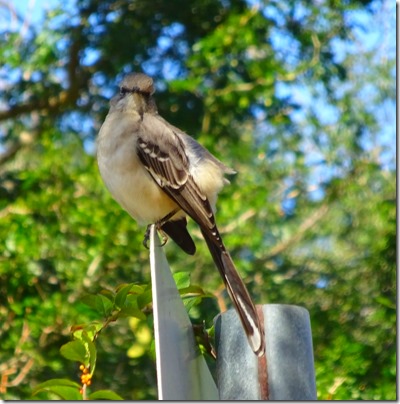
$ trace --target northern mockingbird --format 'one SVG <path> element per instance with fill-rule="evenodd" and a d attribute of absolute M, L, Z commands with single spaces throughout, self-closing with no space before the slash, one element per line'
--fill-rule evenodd
<path fill-rule="evenodd" d="M 149 225 L 156 224 L 158 230 L 165 232 L 188 254 L 195 254 L 196 247 L 186 227 L 186 216 L 191 217 L 199 226 L 240 318 L 252 349 L 259 356 L 264 355 L 264 334 L 253 302 L 230 256 L 223 243 L 215 222 L 214 213 L 217 196 L 223 185 L 230 182 L 223 175 L 236 173 L 226 166 L 192 138 L 166 121 L 158 114 L 156 105 L 152 95 L 154 91 L 153 80 L 145 74 L 135 73 L 126 76 L 120 85 L 120 93 L 111 99 L 109 112 L 99 132 L 97 154 L 99 169 L 104 182 L 114 198 L 139 224 Z"/>

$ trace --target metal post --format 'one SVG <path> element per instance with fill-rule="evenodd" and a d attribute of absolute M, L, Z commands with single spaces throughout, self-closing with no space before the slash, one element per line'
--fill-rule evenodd
<path fill-rule="evenodd" d="M 263 315 L 266 343 L 266 355 L 260 359 L 253 353 L 249 346 L 238 316 L 234 310 L 229 310 L 216 318 L 217 375 L 220 400 L 316 400 L 316 392 L 312 340 L 309 316 L 308 312 L 303 308 L 296 306 L 276 304 L 270 304 L 258 308 Z"/>
<path fill-rule="evenodd" d="M 218 391 L 204 358 L 200 352 L 195 341 L 192 325 L 176 286 L 163 250 L 158 239 L 154 226 L 152 226 L 150 234 L 150 265 L 151 269 L 155 340 L 158 390 L 158 399 L 163 400 L 218 400 Z"/>

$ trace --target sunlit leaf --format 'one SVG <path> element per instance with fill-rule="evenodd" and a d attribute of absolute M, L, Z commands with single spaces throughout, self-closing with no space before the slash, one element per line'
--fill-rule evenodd
<path fill-rule="evenodd" d="M 66 379 L 51 379 L 36 386 L 32 393 L 33 397 L 43 391 L 53 393 L 60 397 L 60 399 L 65 400 L 73 401 L 78 400 L 82 400 L 82 395 L 80 394 L 80 390 L 81 386 L 76 383 Z"/>
<path fill-rule="evenodd" d="M 109 390 L 99 390 L 95 392 L 94 392 L 89 395 L 89 399 L 92 400 L 124 400 L 124 399 L 114 392 Z"/>
<path fill-rule="evenodd" d="M 87 364 L 87 359 L 88 357 L 87 350 L 83 342 L 79 340 L 75 340 L 67 343 L 61 346 L 60 351 L 61 355 L 70 360 L 79 362 L 83 364 Z"/>

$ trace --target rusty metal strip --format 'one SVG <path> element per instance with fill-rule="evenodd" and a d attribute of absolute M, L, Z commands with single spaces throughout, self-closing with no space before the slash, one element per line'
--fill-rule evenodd
<path fill-rule="evenodd" d="M 258 358 L 258 379 L 260 390 L 260 400 L 269 400 L 268 372 L 267 367 L 267 348 L 265 354 Z M 257 305 L 256 307 L 258 316 L 259 318 L 262 329 L 264 329 L 264 322 L 263 305 Z"/>

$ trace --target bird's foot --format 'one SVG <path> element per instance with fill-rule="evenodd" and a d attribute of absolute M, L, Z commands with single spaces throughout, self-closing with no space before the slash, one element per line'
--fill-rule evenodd
<path fill-rule="evenodd" d="M 152 225 L 148 225 L 144 236 L 143 243 L 144 247 L 147 249 L 149 249 L 150 231 Z M 162 239 L 162 243 L 161 246 L 163 246 L 167 243 L 168 239 L 168 237 L 165 232 L 161 229 L 161 227 L 158 222 L 155 224 L 157 230 L 161 235 Z"/>
<path fill-rule="evenodd" d="M 150 229 L 152 225 L 151 224 L 147 226 L 143 241 L 143 244 L 146 249 L 149 249 L 149 245 L 148 245 L 150 237 Z"/>
<path fill-rule="evenodd" d="M 162 238 L 162 242 L 161 245 L 162 247 L 167 243 L 168 239 L 168 237 L 166 233 L 160 228 L 156 229 L 158 230 Z"/>
<path fill-rule="evenodd" d="M 156 228 L 159 233 L 160 233 L 162 238 L 162 242 L 161 246 L 163 246 L 167 243 L 168 239 L 168 237 L 166 233 L 162 230 L 162 226 L 174 216 L 179 210 L 179 208 L 177 208 L 155 223 Z M 143 246 L 144 244 L 145 248 L 149 249 L 149 245 L 148 245 L 150 237 L 150 229 L 152 225 L 150 225 L 152 224 L 148 225 L 145 233 L 143 241 Z"/>

